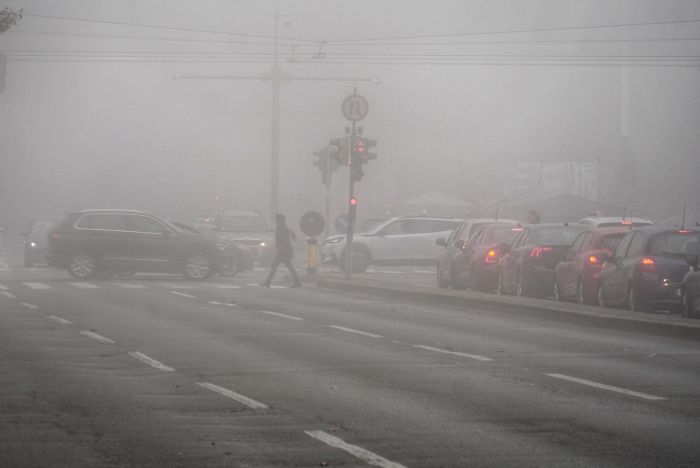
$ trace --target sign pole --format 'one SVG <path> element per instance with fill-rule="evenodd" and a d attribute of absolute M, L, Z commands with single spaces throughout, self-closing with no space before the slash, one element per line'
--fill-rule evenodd
<path fill-rule="evenodd" d="M 349 186 L 348 209 L 348 220 L 346 232 L 345 263 L 345 279 L 350 279 L 352 270 L 352 248 L 355 220 L 353 214 L 353 210 L 357 208 L 352 206 L 352 202 L 354 198 L 354 181 L 352 173 L 352 154 L 351 145 L 356 135 L 356 122 L 353 120 L 350 139 L 350 144 L 347 145 L 348 149 L 349 173 Z"/>

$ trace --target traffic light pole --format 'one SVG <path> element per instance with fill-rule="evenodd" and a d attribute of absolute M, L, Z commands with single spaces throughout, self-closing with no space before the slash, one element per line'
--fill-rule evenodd
<path fill-rule="evenodd" d="M 345 262 L 345 279 L 351 279 L 352 263 L 352 248 L 355 219 L 354 213 L 356 209 L 352 204 L 354 200 L 354 178 L 352 172 L 352 168 L 353 160 L 351 152 L 352 152 L 352 142 L 356 134 L 356 122 L 353 120 L 350 139 L 350 144 L 346 145 L 348 152 L 348 160 L 350 164 L 349 177 L 348 217 L 348 221 L 346 231 Z"/>

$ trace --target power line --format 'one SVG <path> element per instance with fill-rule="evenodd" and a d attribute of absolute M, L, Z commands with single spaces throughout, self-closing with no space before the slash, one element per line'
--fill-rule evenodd
<path fill-rule="evenodd" d="M 696 23 L 700 23 L 700 19 L 695 19 L 691 20 L 683 20 L 663 21 L 632 23 L 609 24 L 603 25 L 575 26 L 556 27 L 546 28 L 520 29 L 463 33 L 453 33 L 443 34 L 377 37 L 358 39 L 326 40 L 326 44 L 355 43 L 370 42 L 392 40 L 427 39 L 440 38 L 460 37 L 484 35 L 521 33 L 546 32 L 584 30 L 613 28 L 626 27 L 634 27 L 660 25 Z"/>
<path fill-rule="evenodd" d="M 30 17 L 69 21 L 95 23 L 144 28 L 148 29 L 169 30 L 187 32 L 193 32 L 215 34 L 228 35 L 257 38 L 274 39 L 274 36 L 257 34 L 234 32 L 180 27 L 155 25 L 139 23 L 133 23 L 114 21 L 85 18 L 68 17 L 62 16 L 34 14 L 24 12 L 23 16 Z M 281 37 L 277 39 L 289 40 L 299 42 L 319 42 L 313 40 L 297 38 Z"/>

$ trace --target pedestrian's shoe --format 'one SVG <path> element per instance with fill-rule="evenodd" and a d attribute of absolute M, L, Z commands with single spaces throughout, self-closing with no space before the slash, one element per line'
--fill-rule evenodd
<path fill-rule="evenodd" d="M 296 288 L 301 287 L 301 283 L 295 283 L 291 285 L 290 288 Z"/>
<path fill-rule="evenodd" d="M 262 282 L 264 283 L 259 283 L 259 285 L 263 287 L 270 288 L 270 284 L 268 283 Z"/>

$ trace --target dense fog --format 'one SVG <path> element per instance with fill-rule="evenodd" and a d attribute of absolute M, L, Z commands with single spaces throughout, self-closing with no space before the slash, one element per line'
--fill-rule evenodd
<path fill-rule="evenodd" d="M 0 52 L 7 57 L 4 91 L 0 95 L 0 224 L 8 230 L 21 229 L 33 216 L 93 207 L 138 208 L 188 222 L 214 213 L 218 208 L 255 209 L 270 217 L 272 88 L 269 80 L 247 79 L 269 75 L 274 57 L 274 35 L 277 22 L 279 65 L 290 80 L 281 84 L 279 210 L 295 221 L 305 210 L 323 211 L 324 189 L 312 153 L 344 134 L 349 122 L 341 115 L 341 102 L 355 87 L 370 103 L 369 115 L 359 124 L 368 138 L 376 139 L 378 158 L 365 166 L 365 176 L 356 186 L 360 216 L 385 215 L 403 200 L 437 190 L 477 206 L 502 195 L 510 173 L 517 163 L 591 162 L 599 165 L 597 199 L 634 208 L 634 213 L 658 220 L 680 213 L 684 202 L 690 211 L 700 212 L 700 3 L 693 1 L 650 0 L 448 1 L 241 1 L 125 0 L 120 2 L 7 0 L 1 6 L 25 13 L 19 22 L 0 35 Z M 347 197 L 347 169 L 333 173 L 332 193 L 333 217 L 342 211 Z M 232 79 L 205 79 L 225 75 Z"/>

